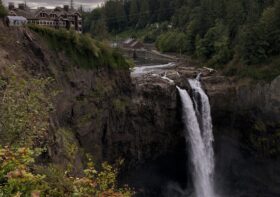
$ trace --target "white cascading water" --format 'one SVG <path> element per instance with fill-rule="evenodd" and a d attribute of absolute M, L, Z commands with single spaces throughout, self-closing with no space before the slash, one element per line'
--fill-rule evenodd
<path fill-rule="evenodd" d="M 212 128 L 212 124 L 211 109 L 208 96 L 206 94 L 202 88 L 198 78 L 196 79 L 189 79 L 189 83 L 193 91 L 195 107 L 196 113 L 199 120 L 202 137 L 206 150 L 207 155 L 209 162 L 209 173 L 213 173 L 214 171 L 214 159 L 213 142 L 214 140 Z"/>
<path fill-rule="evenodd" d="M 133 77 L 137 77 L 143 75 L 143 74 L 154 73 L 154 74 L 158 72 L 159 71 L 170 68 L 174 67 L 177 64 L 173 63 L 169 63 L 167 64 L 158 65 L 148 66 L 140 66 L 136 67 L 132 70 L 131 75 Z"/>
<path fill-rule="evenodd" d="M 193 177 L 195 192 L 196 197 L 215 197 L 213 180 L 214 166 L 214 157 L 212 145 L 213 139 L 212 129 L 212 125 L 209 100 L 207 96 L 202 89 L 199 80 L 189 80 L 190 84 L 196 95 L 196 93 L 200 95 L 201 103 L 200 107 L 198 104 L 199 102 L 198 97 L 194 98 L 195 104 L 195 108 L 191 98 L 186 90 L 180 89 L 178 86 L 177 88 L 181 97 L 183 118 L 185 129 L 185 133 L 186 139 L 190 144 L 190 148 L 191 158 L 194 169 L 193 173 Z M 198 116 L 200 117 L 200 121 L 198 120 Z"/>

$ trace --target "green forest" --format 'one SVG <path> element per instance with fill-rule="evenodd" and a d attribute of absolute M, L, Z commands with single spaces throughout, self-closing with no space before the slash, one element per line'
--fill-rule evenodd
<path fill-rule="evenodd" d="M 90 13 L 85 13 L 84 26 L 84 31 L 91 33 L 94 37 L 105 38 L 109 38 L 118 35 L 123 35 L 140 38 L 145 42 L 156 43 L 157 48 L 162 52 L 173 52 L 182 53 L 203 63 L 215 68 L 221 68 L 225 70 L 226 74 L 238 74 L 246 76 L 250 74 L 253 78 L 271 80 L 280 73 L 280 66 L 277 62 L 277 57 L 280 52 L 280 1 L 274 0 L 174 0 L 109 0 L 100 7 L 96 8 Z"/>

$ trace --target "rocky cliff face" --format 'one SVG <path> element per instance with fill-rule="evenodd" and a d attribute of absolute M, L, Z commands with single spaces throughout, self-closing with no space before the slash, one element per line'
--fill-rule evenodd
<path fill-rule="evenodd" d="M 280 83 L 280 76 L 279 76 L 270 83 L 259 83 L 249 86 L 244 85 L 237 88 L 237 97 L 239 98 L 238 103 L 238 107 L 243 110 L 255 108 L 268 117 L 275 121 L 279 121 L 278 117 L 280 113 L 280 89 L 279 91 Z"/>
<path fill-rule="evenodd" d="M 113 162 L 119 158 L 125 159 L 127 163 L 127 167 L 132 167 L 149 160 L 154 160 L 173 151 L 183 144 L 178 145 L 178 141 L 182 141 L 183 137 L 180 131 L 180 117 L 177 105 L 178 101 L 175 86 L 170 86 L 165 82 L 150 84 L 145 82 L 133 84 L 130 78 L 130 74 L 129 70 L 122 70 L 106 68 L 94 69 L 84 69 L 72 63 L 63 52 L 57 53 L 51 50 L 45 41 L 39 36 L 26 29 L 10 29 L 1 25 L 1 40 L 0 44 L 1 66 L 8 66 L 14 64 L 23 68 L 30 76 L 39 77 L 52 77 L 54 80 L 53 87 L 59 92 L 54 101 L 55 105 L 55 113 L 53 113 L 51 123 L 52 131 L 49 135 L 49 150 L 48 155 L 52 161 L 65 165 L 69 162 L 74 162 L 79 171 L 83 162 L 83 157 L 84 153 L 90 153 L 97 162 L 108 160 Z M 79 146 L 79 150 L 73 161 L 69 159 L 63 147 L 64 141 L 69 140 L 61 130 L 66 130 L 72 133 L 75 138 L 71 140 Z"/>
<path fill-rule="evenodd" d="M 1 67 L 9 66 L 14 64 L 21 68 L 32 77 L 50 77 L 54 79 L 53 88 L 57 90 L 58 94 L 54 100 L 55 106 L 55 111 L 52 116 L 51 125 L 52 132 L 49 133 L 49 150 L 48 155 L 52 161 L 62 164 L 66 166 L 70 161 L 63 147 L 63 141 L 68 140 L 72 141 L 79 146 L 79 151 L 75 157 L 76 167 L 80 168 L 83 158 L 84 153 L 90 153 L 98 161 L 108 160 L 112 161 L 121 156 L 126 151 L 119 145 L 119 141 L 132 143 L 128 120 L 126 114 L 127 109 L 131 101 L 131 83 L 128 70 L 119 70 L 107 68 L 95 69 L 82 69 L 78 65 L 74 65 L 64 53 L 56 53 L 50 49 L 45 41 L 39 36 L 26 29 L 10 29 L 1 25 L 1 31 L 0 35 L 1 39 L 0 44 Z M 70 131 L 76 137 L 73 139 L 68 139 L 64 132 L 60 132 L 61 129 Z"/>

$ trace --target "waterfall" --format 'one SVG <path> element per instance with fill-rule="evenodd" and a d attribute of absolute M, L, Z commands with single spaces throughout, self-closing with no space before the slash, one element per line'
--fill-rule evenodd
<path fill-rule="evenodd" d="M 212 130 L 212 126 L 211 109 L 208 97 L 203 90 L 199 81 L 198 78 L 196 79 L 189 79 L 189 83 L 193 91 L 193 95 L 194 99 L 196 113 L 199 120 L 202 137 L 206 150 L 207 155 L 209 162 L 209 168 L 210 172 L 208 173 L 213 173 L 214 169 L 214 153 L 212 144 L 213 144 L 214 139 Z"/>
<path fill-rule="evenodd" d="M 212 125 L 209 100 L 207 96 L 202 89 L 198 80 L 189 80 L 190 84 L 194 91 L 194 105 L 191 98 L 186 90 L 181 89 L 177 87 L 181 98 L 182 106 L 183 120 L 185 128 L 185 133 L 186 139 L 190 145 L 191 162 L 192 162 L 194 168 L 193 173 L 193 177 L 195 193 L 196 197 L 215 197 L 213 179 L 214 164 L 212 142 L 213 142 Z M 200 100 L 197 99 L 200 97 Z"/>

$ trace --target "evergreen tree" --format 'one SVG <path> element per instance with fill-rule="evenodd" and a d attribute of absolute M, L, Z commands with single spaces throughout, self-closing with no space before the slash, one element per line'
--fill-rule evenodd
<path fill-rule="evenodd" d="M 116 12 L 116 21 L 118 25 L 118 27 L 117 31 L 120 31 L 126 28 L 127 22 L 127 16 L 125 12 L 124 3 L 124 1 L 122 0 L 118 0 L 116 4 L 116 8 L 115 6 Z"/>
<path fill-rule="evenodd" d="M 179 8 L 177 12 L 176 12 L 172 18 L 172 24 L 176 27 L 182 30 L 184 30 L 186 25 L 189 21 L 191 10 L 189 7 L 185 6 L 184 6 L 180 8 Z"/>
<path fill-rule="evenodd" d="M 91 35 L 93 35 L 93 37 L 97 37 L 103 39 L 107 37 L 108 35 L 107 27 L 106 24 L 106 20 L 105 22 L 104 18 L 100 18 L 99 20 L 93 21 L 91 25 L 90 30 Z"/>
<path fill-rule="evenodd" d="M 5 17 L 7 15 L 7 11 L 2 2 L 2 0 L 0 0 L 0 18 Z"/>
<path fill-rule="evenodd" d="M 170 5 L 170 1 L 168 0 L 160 0 L 159 5 L 159 9 L 157 10 L 158 14 L 158 21 L 164 21 L 168 20 L 171 16 L 172 9 Z"/>
<path fill-rule="evenodd" d="M 120 30 L 125 28 L 127 20 L 124 8 L 124 2 L 121 0 L 110 0 L 106 2 L 104 8 L 104 15 L 105 19 L 107 23 L 108 30 L 111 32 L 119 32 Z"/>
<path fill-rule="evenodd" d="M 271 55 L 276 55 L 280 53 L 280 2 L 277 2 L 275 7 L 270 7 L 265 10 L 262 15 L 260 22 L 261 27 L 264 29 L 264 36 L 266 37 L 266 41 L 269 43 L 269 47 L 267 51 L 268 54 Z"/>
<path fill-rule="evenodd" d="M 149 20 L 149 5 L 148 0 L 141 0 L 140 3 L 140 14 L 138 23 L 138 27 L 141 28 L 145 27 L 148 24 Z"/>
<path fill-rule="evenodd" d="M 225 19 L 227 25 L 229 29 L 229 34 L 231 39 L 233 40 L 235 37 L 238 31 L 239 26 L 240 26 L 244 24 L 246 19 L 246 12 L 244 9 L 243 5 L 242 0 L 237 0 L 235 1 L 228 1 L 226 4 L 225 8 L 226 12 Z"/>
<path fill-rule="evenodd" d="M 139 13 L 139 9 L 137 0 L 132 0 L 130 3 L 129 21 L 129 24 L 132 26 L 136 27 L 137 23 L 138 23 Z"/>
<path fill-rule="evenodd" d="M 149 0 L 149 4 L 150 18 L 150 22 L 153 23 L 158 22 L 159 6 L 158 8 L 159 4 L 159 1 L 161 0 Z"/>
<path fill-rule="evenodd" d="M 239 46 L 238 50 L 242 59 L 243 63 L 248 64 L 257 64 L 262 62 L 268 58 L 267 52 L 267 48 L 270 44 L 266 41 L 265 36 L 264 30 L 261 25 L 257 25 L 253 26 L 247 26 L 243 28 L 240 32 L 239 42 Z"/>

